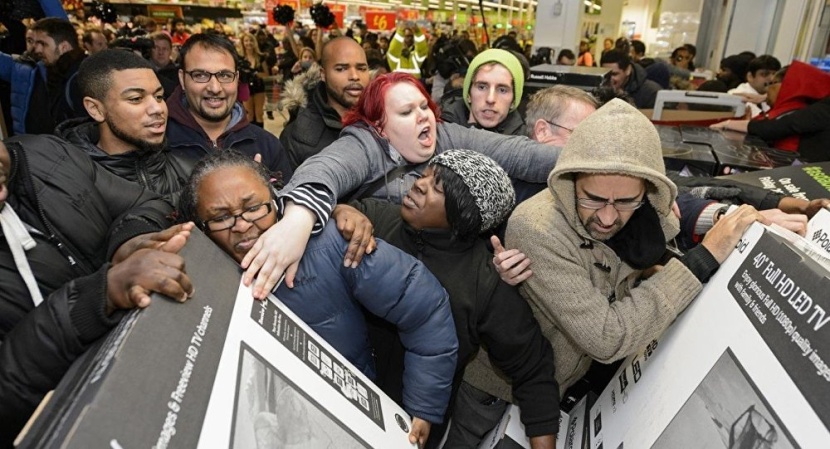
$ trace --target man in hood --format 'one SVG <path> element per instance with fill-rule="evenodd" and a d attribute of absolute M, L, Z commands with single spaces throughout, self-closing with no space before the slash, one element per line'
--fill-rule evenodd
<path fill-rule="evenodd" d="M 237 101 L 239 78 L 236 50 L 233 43 L 224 36 L 214 33 L 200 33 L 190 37 L 180 51 L 181 66 L 178 73 L 179 86 L 167 100 L 170 120 L 167 131 L 169 147 L 174 154 L 184 155 L 197 160 L 221 148 L 233 148 L 253 158 L 259 153 L 262 162 L 274 175 L 277 179 L 287 183 L 292 173 L 287 156 L 278 139 L 272 134 L 252 124 L 247 120 L 244 108 Z"/>
<path fill-rule="evenodd" d="M 524 73 L 520 60 L 510 52 L 502 49 L 490 49 L 481 53 L 473 59 L 467 71 L 464 82 L 462 96 L 448 94 L 442 101 L 442 120 L 468 127 L 474 127 L 488 130 L 507 135 L 522 135 L 525 131 L 525 122 L 517 109 L 523 96 Z"/>
<path fill-rule="evenodd" d="M 679 234 L 679 222 L 671 209 L 678 189 L 666 176 L 658 134 L 647 118 L 622 100 L 612 100 L 580 123 L 574 130 L 548 179 L 549 188 L 518 206 L 509 221 L 506 236 L 507 246 L 519 249 L 534 261 L 533 275 L 520 286 L 521 293 L 530 303 L 556 354 L 556 377 L 563 391 L 586 373 L 592 359 L 606 364 L 625 358 L 658 337 L 700 291 L 702 286 L 731 252 L 741 235 L 755 221 L 770 222 L 750 206 L 742 206 L 736 211 L 719 219 L 700 244 L 678 259 L 666 258 L 666 243 Z"/>
<path fill-rule="evenodd" d="M 341 121 L 346 112 L 355 104 L 369 82 L 369 67 L 365 52 L 352 38 L 340 37 L 327 42 L 323 48 L 319 71 L 313 69 L 286 83 L 282 98 L 283 106 L 291 109 L 298 108 L 290 115 L 295 118 L 288 123 L 280 136 L 280 141 L 288 154 L 290 164 L 294 169 L 308 158 L 318 153 L 339 137 L 342 126 Z"/>
<path fill-rule="evenodd" d="M 58 125 L 57 134 L 83 150 L 96 162 L 115 175 L 136 183 L 161 195 L 170 195 L 173 201 L 187 178 L 194 162 L 184 156 L 173 156 L 167 148 L 166 134 L 167 124 L 167 107 L 164 101 L 164 90 L 150 62 L 131 52 L 120 50 L 105 50 L 89 57 L 81 64 L 77 78 L 83 94 L 83 105 L 92 119 L 82 119 L 70 120 Z"/>
<path fill-rule="evenodd" d="M 614 89 L 619 92 L 624 92 L 632 98 L 637 108 L 642 109 L 650 109 L 654 107 L 657 93 L 661 88 L 659 84 L 647 78 L 646 70 L 638 64 L 632 63 L 629 54 L 621 50 L 612 50 L 602 55 L 601 66 L 611 70 L 611 83 Z"/>

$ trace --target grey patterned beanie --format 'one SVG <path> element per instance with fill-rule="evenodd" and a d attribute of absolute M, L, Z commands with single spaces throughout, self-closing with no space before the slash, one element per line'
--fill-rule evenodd
<path fill-rule="evenodd" d="M 507 174 L 495 161 L 488 157 L 473 151 L 461 149 L 442 152 L 430 161 L 430 165 L 441 165 L 458 175 L 470 191 L 480 212 L 481 224 L 480 232 L 484 232 L 501 223 L 511 211 L 515 203 L 515 192 Z"/>

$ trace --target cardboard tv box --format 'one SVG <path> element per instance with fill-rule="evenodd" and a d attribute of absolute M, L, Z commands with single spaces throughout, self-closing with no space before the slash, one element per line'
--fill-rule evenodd
<path fill-rule="evenodd" d="M 194 231 L 182 253 L 196 290 L 194 296 L 182 305 L 156 295 L 148 308 L 131 312 L 108 337 L 76 362 L 23 439 L 20 447 L 107 448 L 237 448 L 280 447 L 306 441 L 308 447 L 372 448 L 412 448 L 407 439 L 412 419 L 360 372 L 273 296 L 264 301 L 253 300 L 249 289 L 240 285 L 240 268 L 199 231 Z"/>

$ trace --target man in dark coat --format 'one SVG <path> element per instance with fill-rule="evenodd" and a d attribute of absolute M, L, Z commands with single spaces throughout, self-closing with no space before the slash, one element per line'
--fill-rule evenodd
<path fill-rule="evenodd" d="M 183 302 L 192 291 L 192 287 L 184 271 L 183 260 L 174 253 L 183 245 L 192 225 L 180 226 L 158 234 L 149 234 L 166 228 L 172 207 L 152 193 L 111 174 L 93 162 L 82 152 L 56 137 L 27 135 L 10 139 L 0 145 L 0 331 L 0 447 L 8 447 L 46 392 L 54 388 L 74 360 L 92 343 L 117 324 L 123 314 L 116 310 L 148 306 L 150 293 L 156 291 Z M 107 262 L 115 252 L 115 264 Z"/>

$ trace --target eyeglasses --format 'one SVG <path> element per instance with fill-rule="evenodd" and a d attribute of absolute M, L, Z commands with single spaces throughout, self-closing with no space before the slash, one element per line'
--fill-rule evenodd
<path fill-rule="evenodd" d="M 546 120 L 544 121 L 555 127 L 560 128 L 569 132 L 570 133 L 574 132 L 573 131 L 573 129 L 565 127 L 550 121 Z"/>
<path fill-rule="evenodd" d="M 631 211 L 640 208 L 645 202 L 645 200 L 630 200 L 612 201 L 598 200 L 587 198 L 577 198 L 577 201 L 580 207 L 592 210 L 599 210 L 609 205 L 613 207 L 618 211 Z"/>
<path fill-rule="evenodd" d="M 227 215 L 200 222 L 200 227 L 207 232 L 216 232 L 226 230 L 234 227 L 239 218 L 249 223 L 253 223 L 267 216 L 272 210 L 272 200 L 249 207 L 239 214 L 233 215 Z"/>
<path fill-rule="evenodd" d="M 184 71 L 184 73 L 188 74 L 195 83 L 208 83 L 211 78 L 215 76 L 218 82 L 224 84 L 232 83 L 237 77 L 237 72 L 225 70 L 213 73 L 202 70 L 195 70 L 191 71 Z"/>

